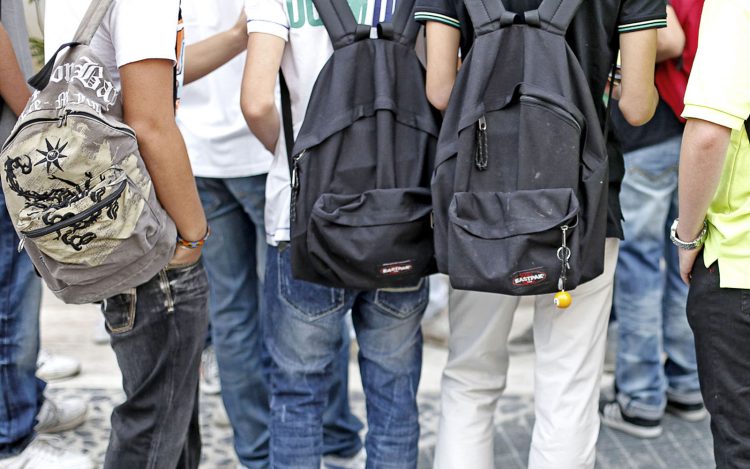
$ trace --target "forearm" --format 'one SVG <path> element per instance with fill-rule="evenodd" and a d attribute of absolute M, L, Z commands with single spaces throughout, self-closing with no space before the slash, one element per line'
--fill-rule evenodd
<path fill-rule="evenodd" d="M 0 23 L 0 96 L 3 100 L 17 116 L 22 113 L 31 95 L 29 88 L 19 67 L 17 60 L 11 41 L 2 25 Z"/>
<path fill-rule="evenodd" d="M 246 35 L 243 31 L 236 28 L 233 28 L 217 34 L 202 41 L 187 46 L 185 54 L 185 84 L 188 84 L 201 78 L 228 62 L 243 51 L 246 45 Z"/>
<path fill-rule="evenodd" d="M 197 240 L 203 237 L 206 231 L 206 218 L 197 191 L 194 178 L 183 139 L 176 125 L 152 125 L 148 127 L 137 123 L 133 125 L 138 137 L 139 150 L 153 182 L 156 194 L 161 204 L 175 223 L 179 234 L 186 240 Z"/>
<path fill-rule="evenodd" d="M 240 103 L 243 114 L 250 129 L 269 151 L 274 152 L 278 141 L 280 130 L 280 122 L 279 115 L 276 105 L 276 84 L 285 45 L 285 41 L 277 36 L 263 33 L 252 33 L 248 35 L 247 57 L 242 82 Z"/>
<path fill-rule="evenodd" d="M 683 137 L 679 169 L 679 222 L 677 234 L 679 239 L 686 241 L 691 241 L 697 237 L 701 230 L 709 206 L 714 197 L 720 182 L 731 132 L 728 128 L 706 121 L 695 119 L 689 119 L 686 125 Z"/>

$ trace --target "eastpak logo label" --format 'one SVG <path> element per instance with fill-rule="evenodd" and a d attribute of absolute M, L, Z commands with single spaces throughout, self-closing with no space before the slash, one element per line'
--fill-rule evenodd
<path fill-rule="evenodd" d="M 512 280 L 513 286 L 520 287 L 530 286 L 537 285 L 543 283 L 547 280 L 548 276 L 546 272 L 538 269 L 534 269 L 520 272 L 513 274 Z"/>
<path fill-rule="evenodd" d="M 382 264 L 378 268 L 380 276 L 393 276 L 404 275 L 410 273 L 414 270 L 414 260 L 406 260 L 404 261 L 394 262 Z"/>

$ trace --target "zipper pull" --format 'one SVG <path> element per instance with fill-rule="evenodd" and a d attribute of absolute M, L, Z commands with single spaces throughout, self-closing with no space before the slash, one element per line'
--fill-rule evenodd
<path fill-rule="evenodd" d="M 20 236 L 20 240 L 18 245 L 17 250 L 18 253 L 22 252 L 23 249 L 25 244 L 26 236 L 22 234 Z"/>
<path fill-rule="evenodd" d="M 290 220 L 295 222 L 296 218 L 296 205 L 299 187 L 299 165 L 298 163 L 305 153 L 306 150 L 303 150 L 302 152 L 292 158 L 291 186 L 292 188 L 291 194 L 290 209 Z"/>
<path fill-rule="evenodd" d="M 65 110 L 65 112 L 61 115 L 60 116 L 58 120 L 58 127 L 62 127 L 66 125 L 67 125 L 67 118 L 71 111 L 69 110 Z"/>
<path fill-rule="evenodd" d="M 485 116 L 484 115 L 479 118 L 477 125 L 475 159 L 475 166 L 479 171 L 483 171 L 487 169 L 488 164 L 487 141 L 487 133 L 486 131 L 487 125 Z"/>

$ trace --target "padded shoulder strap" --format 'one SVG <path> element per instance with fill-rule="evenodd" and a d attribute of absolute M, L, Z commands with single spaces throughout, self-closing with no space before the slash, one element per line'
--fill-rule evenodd
<path fill-rule="evenodd" d="M 113 0 L 92 0 L 90 5 L 83 18 L 73 39 L 75 43 L 88 45 L 90 43 L 104 16 L 113 2 Z"/>
<path fill-rule="evenodd" d="M 351 44 L 358 40 L 364 39 L 369 37 L 371 28 L 370 26 L 358 24 L 346 0 L 313 0 L 314 5 L 320 16 L 324 24 L 335 50 Z"/>
<path fill-rule="evenodd" d="M 475 28 L 477 35 L 486 33 L 497 29 L 515 24 L 523 24 L 544 29 L 559 34 L 564 35 L 583 0 L 543 0 L 538 9 L 529 11 L 519 14 L 507 11 L 501 0 L 465 0 L 466 6 Z"/>

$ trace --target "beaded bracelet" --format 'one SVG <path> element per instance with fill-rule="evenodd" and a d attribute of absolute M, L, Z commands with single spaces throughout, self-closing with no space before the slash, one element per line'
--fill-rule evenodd
<path fill-rule="evenodd" d="M 176 242 L 178 246 L 183 248 L 190 249 L 195 249 L 204 245 L 206 241 L 210 235 L 210 228 L 207 224 L 207 229 L 205 235 L 200 239 L 196 241 L 188 241 L 184 239 L 178 234 Z"/>

